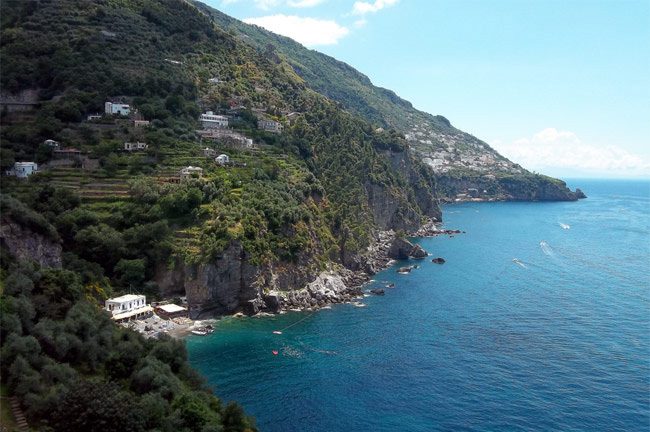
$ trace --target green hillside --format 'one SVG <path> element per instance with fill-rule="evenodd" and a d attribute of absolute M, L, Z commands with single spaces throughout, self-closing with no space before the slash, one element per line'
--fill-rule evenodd
<path fill-rule="evenodd" d="M 448 119 L 440 115 L 433 115 L 415 109 L 412 104 L 396 95 L 393 91 L 375 86 L 371 82 L 369 78 L 345 63 L 317 51 L 308 49 L 289 38 L 277 35 L 257 26 L 245 24 L 199 2 L 194 3 L 222 28 L 237 36 L 240 41 L 262 51 L 282 57 L 303 80 L 308 87 L 338 102 L 346 109 L 383 128 L 393 128 L 405 136 L 406 140 L 420 158 L 433 169 L 441 185 L 440 196 L 450 198 L 473 187 L 486 192 L 485 197 L 501 199 L 577 199 L 566 188 L 563 182 L 534 174 L 502 156 L 483 141 L 452 126 Z M 459 177 L 465 181 L 458 182 Z"/>
<path fill-rule="evenodd" d="M 440 218 L 432 172 L 413 157 L 404 138 L 392 129 L 383 130 L 308 86 L 284 57 L 245 44 L 189 3 L 181 0 L 55 0 L 2 3 L 0 65 L 1 102 L 0 163 L 4 173 L 18 162 L 37 162 L 40 170 L 26 179 L 1 176 L 3 220 L 2 244 L 2 385 L 10 394 L 18 397 L 30 424 L 41 430 L 88 430 L 100 423 L 105 430 L 243 431 L 255 429 L 237 405 L 222 406 L 187 366 L 184 347 L 170 340 L 146 340 L 130 331 L 115 327 L 99 308 L 107 297 L 129 292 L 145 293 L 150 300 L 185 294 L 191 308 L 216 307 L 219 312 L 234 312 L 253 300 L 262 306 L 270 290 L 297 291 L 323 271 L 363 266 L 363 253 L 381 229 L 412 230 L 426 218 Z M 198 116 L 206 110 L 229 116 L 229 137 L 205 138 Z M 105 101 L 130 105 L 129 115 L 104 114 Z M 266 132 L 257 122 L 262 119 L 279 122 L 282 133 Z M 205 276 L 218 268 L 233 287 Z M 109 425 L 115 410 L 127 410 L 129 415 Z M 126 143 L 147 143 L 139 151 L 125 151 Z M 213 155 L 228 154 L 231 162 L 219 165 Z M 235 303 L 221 300 L 232 287 Z M 191 166 L 197 174 L 182 176 L 180 170 Z M 212 297 L 198 299 L 198 292 L 210 292 Z M 171 280 L 172 293 L 163 282 Z"/>

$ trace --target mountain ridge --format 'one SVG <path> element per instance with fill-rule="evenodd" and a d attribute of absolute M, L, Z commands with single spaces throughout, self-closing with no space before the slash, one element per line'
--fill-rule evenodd
<path fill-rule="evenodd" d="M 544 176 L 539 176 L 502 156 L 487 143 L 472 135 L 455 128 L 448 119 L 441 115 L 435 115 L 416 109 L 412 104 L 391 90 L 373 85 L 369 77 L 347 64 L 330 56 L 305 47 L 288 37 L 276 34 L 258 26 L 244 23 L 198 1 L 193 1 L 196 6 L 227 30 L 239 35 L 241 41 L 268 51 L 270 46 L 284 54 L 295 71 L 313 89 L 340 103 L 346 108 L 381 127 L 392 127 L 404 135 L 410 145 L 433 170 L 442 185 L 443 199 L 452 200 L 461 192 L 467 192 L 468 187 L 463 187 L 456 181 L 459 176 L 470 180 L 469 189 L 485 190 L 485 198 L 522 200 L 533 199 L 561 199 L 562 193 L 552 194 L 546 197 L 544 193 L 520 194 L 511 185 L 516 176 L 526 177 L 521 184 L 531 184 L 530 179 L 535 178 L 540 184 L 540 191 L 552 187 L 551 182 L 561 187 L 566 185 L 563 181 Z M 574 195 L 568 193 L 564 199 L 575 199 L 583 197 L 581 193 Z"/>

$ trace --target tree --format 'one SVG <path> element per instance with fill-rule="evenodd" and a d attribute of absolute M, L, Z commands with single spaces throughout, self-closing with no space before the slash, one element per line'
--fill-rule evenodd
<path fill-rule="evenodd" d="M 52 413 L 52 425 L 55 431 L 78 432 L 85 432 L 93 430 L 108 432 L 138 432 L 144 430 L 144 414 L 138 400 L 129 392 L 121 390 L 118 385 L 97 380 L 82 380 L 76 381 L 62 397 L 57 409 Z"/>
<path fill-rule="evenodd" d="M 112 270 L 124 253 L 125 244 L 121 234 L 113 228 L 105 224 L 100 224 L 87 227 L 81 230 L 75 235 L 74 239 L 78 252 L 96 262 L 101 263 L 105 269 Z"/>
<path fill-rule="evenodd" d="M 114 270 L 114 274 L 118 275 L 120 284 L 125 287 L 131 286 L 140 287 L 145 279 L 145 274 L 146 264 L 144 259 L 121 259 L 117 264 Z"/>

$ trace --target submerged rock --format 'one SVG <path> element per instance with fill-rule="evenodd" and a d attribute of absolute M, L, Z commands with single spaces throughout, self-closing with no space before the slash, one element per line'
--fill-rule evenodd
<path fill-rule="evenodd" d="M 373 294 L 381 296 L 385 295 L 385 291 L 382 289 L 372 289 L 369 291 Z"/>
<path fill-rule="evenodd" d="M 437 257 L 437 258 L 432 259 L 432 263 L 440 264 L 444 264 L 446 261 L 445 259 L 441 257 Z"/>

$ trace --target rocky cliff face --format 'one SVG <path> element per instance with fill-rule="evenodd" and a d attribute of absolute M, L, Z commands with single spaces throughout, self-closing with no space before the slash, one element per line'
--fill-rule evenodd
<path fill-rule="evenodd" d="M 441 220 L 442 215 L 436 195 L 436 188 L 435 179 L 432 172 L 427 172 L 428 168 L 414 159 L 410 151 L 402 151 L 386 150 L 380 153 L 389 163 L 393 172 L 398 173 L 403 177 L 403 181 L 408 185 L 412 196 L 407 198 L 399 195 L 400 191 L 390 189 L 369 183 L 365 185 L 368 197 L 369 205 L 377 225 L 382 230 L 399 230 L 412 231 L 418 229 L 422 221 L 422 217 Z M 415 204 L 415 206 L 409 205 L 409 201 Z"/>
<path fill-rule="evenodd" d="M 62 264 L 62 248 L 61 244 L 52 240 L 47 237 L 33 231 L 7 218 L 3 218 L 0 227 L 0 246 L 4 248 L 13 256 L 18 260 L 31 261 L 35 261 L 43 267 L 49 267 L 60 268 Z"/>
<path fill-rule="evenodd" d="M 163 296 L 186 295 L 191 317 L 196 318 L 217 314 L 229 314 L 240 310 L 248 314 L 254 314 L 261 311 L 276 312 L 285 309 L 297 308 L 301 309 L 321 307 L 327 304 L 349 301 L 361 294 L 359 286 L 368 280 L 369 276 L 379 271 L 389 263 L 389 249 L 395 238 L 394 231 L 379 231 L 375 239 L 367 249 L 353 256 L 348 266 L 353 270 L 335 264 L 328 270 L 320 270 L 305 254 L 298 262 L 259 266 L 251 264 L 248 256 L 238 243 L 231 244 L 218 259 L 206 264 L 189 264 L 178 261 L 172 269 L 160 265 L 155 278 Z M 408 251 L 413 252 L 414 248 L 412 244 Z"/>

